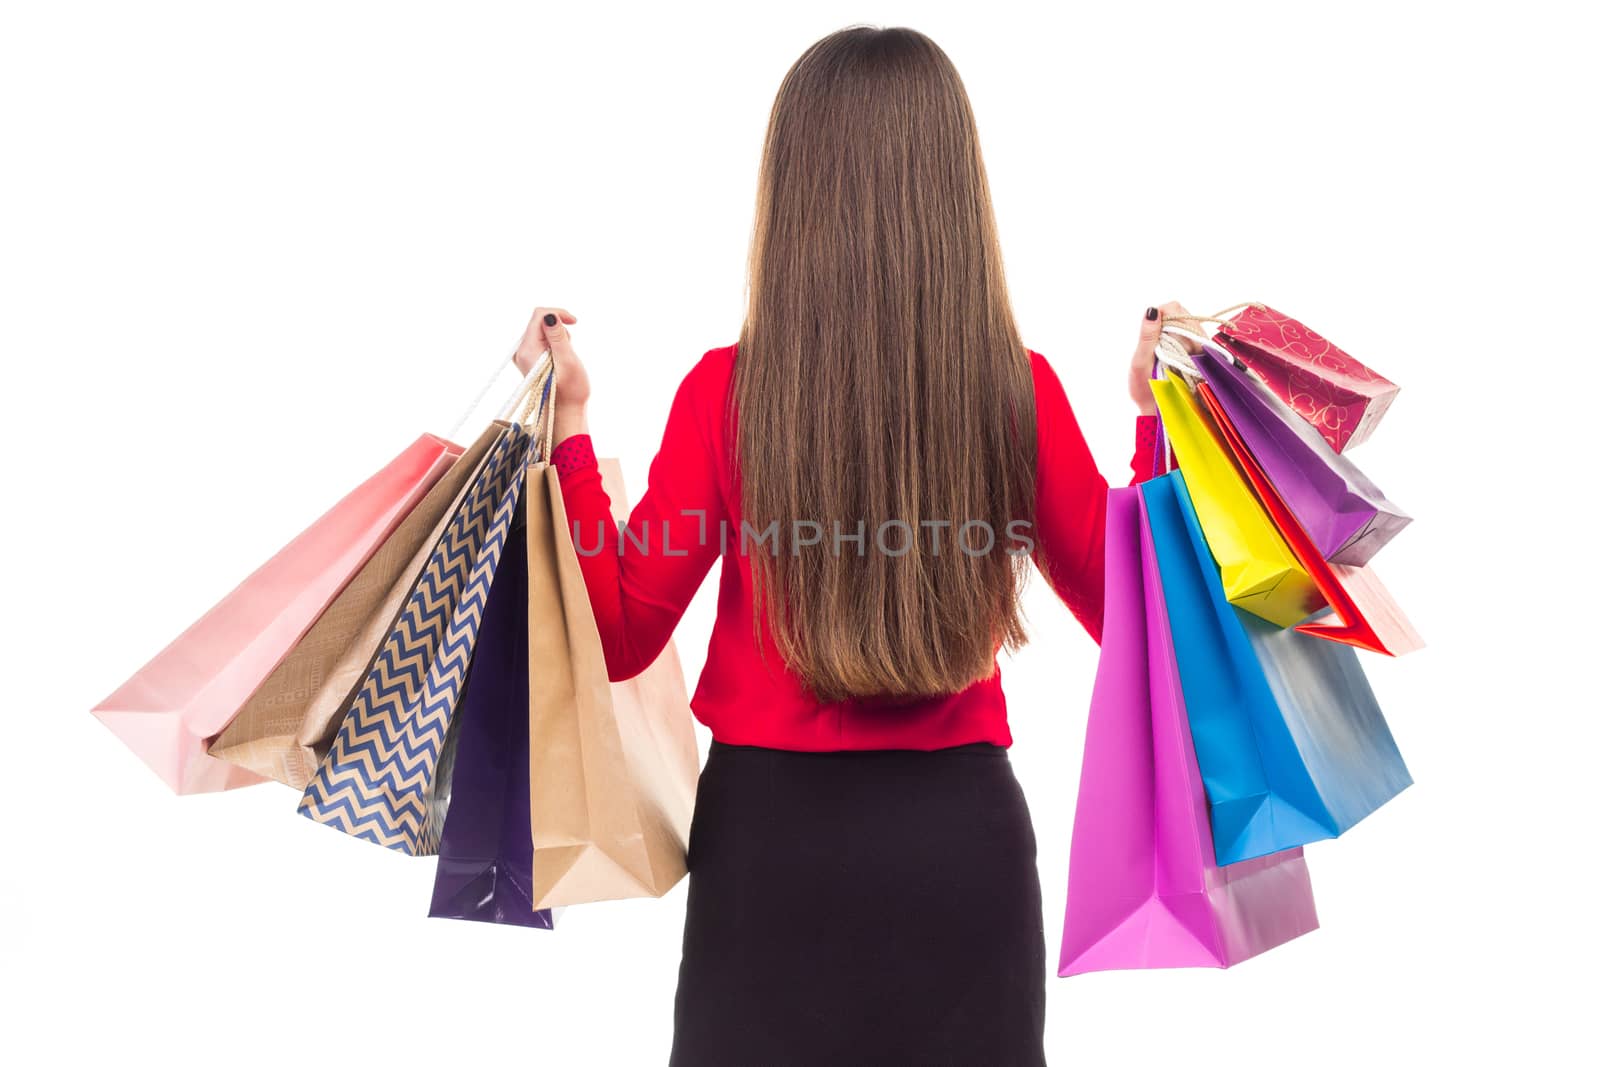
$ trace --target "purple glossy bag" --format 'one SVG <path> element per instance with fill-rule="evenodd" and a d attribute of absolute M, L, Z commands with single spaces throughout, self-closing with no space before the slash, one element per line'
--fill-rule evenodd
<path fill-rule="evenodd" d="M 1227 353 L 1208 345 L 1192 358 L 1270 482 L 1327 561 L 1356 567 L 1367 564 L 1383 546 L 1411 521 L 1361 470 L 1329 444 L 1322 434 Z"/>
<path fill-rule="evenodd" d="M 527 553 L 520 505 L 486 601 L 480 632 L 448 748 L 452 746 L 447 802 L 429 916 L 552 929 L 552 911 L 532 908 L 533 843 L 530 822 L 529 779 Z"/>
<path fill-rule="evenodd" d="M 1111 490 L 1107 507 L 1104 623 L 1100 659 L 1091 703 L 1071 845 L 1068 889 L 1058 974 L 1064 976 L 1099 970 L 1230 966 L 1318 927 L 1307 866 L 1300 847 L 1219 868 L 1215 862 L 1204 791 L 1191 739 L 1154 548 L 1138 487 Z"/>

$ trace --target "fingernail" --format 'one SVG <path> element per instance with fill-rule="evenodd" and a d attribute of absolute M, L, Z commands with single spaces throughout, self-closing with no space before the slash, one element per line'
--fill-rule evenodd
<path fill-rule="evenodd" d="M 557 316 L 553 313 L 548 313 L 543 317 L 544 325 L 551 328 L 557 324 Z M 1155 309 L 1151 309 L 1152 313 Z M 1154 317 L 1153 313 L 1150 317 Z"/>
<path fill-rule="evenodd" d="M 1146 320 L 1151 321 L 1155 321 L 1159 315 L 1158 309 L 1154 306 L 1147 308 L 1145 315 Z"/>

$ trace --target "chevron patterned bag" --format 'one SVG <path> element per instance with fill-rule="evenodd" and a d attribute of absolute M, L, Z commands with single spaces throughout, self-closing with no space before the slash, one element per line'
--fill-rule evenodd
<path fill-rule="evenodd" d="M 412 855 L 435 855 L 441 823 L 431 804 L 452 717 L 461 693 L 492 582 L 516 512 L 533 441 L 540 441 L 536 456 L 548 450 L 550 372 L 548 364 L 533 376 L 526 407 L 541 401 L 535 426 L 507 423 L 479 469 L 372 664 L 327 753 L 303 792 L 298 813 L 343 832 Z"/>
<path fill-rule="evenodd" d="M 530 437 L 525 428 L 512 424 L 502 433 L 428 562 L 407 603 L 380 650 L 329 751 L 303 792 L 298 811 L 304 816 L 369 841 L 413 855 L 432 855 L 438 829 L 427 835 L 429 800 L 438 761 L 472 652 L 484 606 L 519 497 Z"/>

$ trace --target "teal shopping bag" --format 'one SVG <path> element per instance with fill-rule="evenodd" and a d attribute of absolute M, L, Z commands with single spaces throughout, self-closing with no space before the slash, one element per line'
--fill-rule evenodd
<path fill-rule="evenodd" d="M 1340 835 L 1410 784 L 1411 779 L 1353 648 L 1271 624 L 1229 605 L 1180 471 L 1142 484 L 1194 746 L 1208 800 L 1216 859 L 1221 866 Z"/>

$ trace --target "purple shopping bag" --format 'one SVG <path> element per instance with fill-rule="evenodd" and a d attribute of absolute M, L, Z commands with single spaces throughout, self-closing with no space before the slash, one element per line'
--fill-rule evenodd
<path fill-rule="evenodd" d="M 1233 965 L 1318 927 L 1307 867 L 1299 847 L 1220 868 L 1215 863 L 1203 787 L 1190 735 L 1151 537 L 1137 487 L 1111 490 L 1107 509 L 1104 631 L 1090 711 L 1071 846 L 1068 890 L 1058 975 L 1064 976 L 1101 970 Z"/>
<path fill-rule="evenodd" d="M 1333 449 L 1322 434 L 1228 354 L 1208 345 L 1193 357 L 1233 425 L 1290 511 L 1298 519 L 1323 557 L 1330 562 L 1361 567 L 1412 520 L 1346 457 Z"/>
<path fill-rule="evenodd" d="M 520 505 L 486 601 L 479 637 L 456 718 L 453 761 L 429 916 L 552 929 L 552 911 L 532 907 L 533 844 L 530 821 L 529 769 L 527 557 L 522 509 Z"/>

